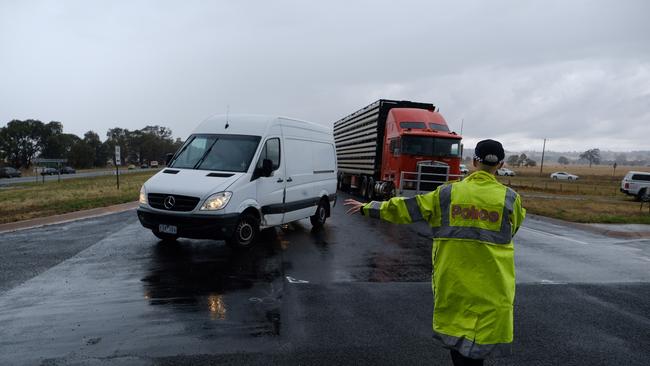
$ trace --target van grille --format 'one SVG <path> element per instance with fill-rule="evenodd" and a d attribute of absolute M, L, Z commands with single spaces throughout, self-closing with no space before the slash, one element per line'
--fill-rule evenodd
<path fill-rule="evenodd" d="M 154 208 L 163 210 L 174 211 L 192 211 L 196 206 L 199 203 L 200 199 L 196 197 L 169 194 L 149 193 L 148 196 L 149 205 Z M 165 207 L 165 201 L 167 197 L 173 197 L 173 205 L 169 208 Z"/>

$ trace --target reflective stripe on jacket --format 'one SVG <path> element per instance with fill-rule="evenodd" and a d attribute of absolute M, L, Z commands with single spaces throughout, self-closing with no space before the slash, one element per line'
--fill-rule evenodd
<path fill-rule="evenodd" d="M 513 337 L 513 306 L 515 290 L 514 251 L 512 239 L 524 220 L 525 210 L 521 205 L 520 196 L 513 190 L 499 183 L 493 175 L 479 170 L 459 182 L 442 186 L 433 192 L 411 198 L 394 198 L 388 201 L 367 203 L 362 209 L 362 214 L 394 223 L 409 223 L 424 220 L 432 227 L 434 240 L 432 253 L 433 269 L 432 283 L 434 294 L 434 307 L 433 326 L 434 336 L 446 346 L 457 350 L 466 357 L 477 358 L 508 354 Z"/>

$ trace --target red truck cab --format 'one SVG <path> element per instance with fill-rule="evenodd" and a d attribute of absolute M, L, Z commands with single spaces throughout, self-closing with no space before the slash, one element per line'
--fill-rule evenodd
<path fill-rule="evenodd" d="M 389 110 L 386 120 L 386 127 L 383 146 L 383 156 L 380 175 L 382 180 L 394 182 L 395 186 L 400 187 L 400 172 L 416 172 L 418 162 L 425 161 L 435 161 L 448 164 L 450 177 L 460 176 L 461 150 L 461 136 L 449 130 L 447 123 L 441 114 L 433 110 L 414 108 L 394 108 Z"/>

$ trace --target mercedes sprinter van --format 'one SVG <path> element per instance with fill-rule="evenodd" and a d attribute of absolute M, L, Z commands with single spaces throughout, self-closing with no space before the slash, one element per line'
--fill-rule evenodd
<path fill-rule="evenodd" d="M 316 227 L 322 226 L 330 214 L 330 209 L 336 202 L 336 152 L 331 128 L 308 122 L 289 118 L 248 115 L 214 116 L 199 124 L 180 149 L 169 160 L 167 166 L 144 183 L 140 192 L 140 203 L 137 213 L 141 224 L 161 240 L 172 241 L 180 237 L 203 239 L 223 239 L 231 246 L 239 248 L 251 246 L 259 230 L 306 218 Z"/>

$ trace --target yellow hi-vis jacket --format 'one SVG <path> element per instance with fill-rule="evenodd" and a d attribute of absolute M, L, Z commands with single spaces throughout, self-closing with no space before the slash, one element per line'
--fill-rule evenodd
<path fill-rule="evenodd" d="M 521 205 L 520 196 L 513 190 L 499 183 L 493 175 L 479 170 L 459 182 L 441 186 L 433 192 L 409 198 L 396 197 L 384 202 L 373 201 L 362 207 L 361 214 L 395 223 L 409 223 L 424 220 L 433 228 L 433 246 L 432 255 L 433 267 L 432 284 L 434 295 L 433 336 L 441 341 L 445 347 L 455 349 L 464 356 L 481 360 L 489 356 L 502 356 L 510 353 L 513 336 L 513 307 L 515 288 L 514 249 L 512 239 L 525 218 L 525 210 Z"/>

